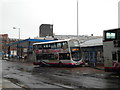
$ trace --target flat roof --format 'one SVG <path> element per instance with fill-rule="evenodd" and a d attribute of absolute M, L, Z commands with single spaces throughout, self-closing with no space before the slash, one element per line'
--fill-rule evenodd
<path fill-rule="evenodd" d="M 81 47 L 86 47 L 99 46 L 103 45 L 103 38 L 96 38 L 98 39 L 94 39 L 86 41 L 85 42 L 80 44 Z"/>
<path fill-rule="evenodd" d="M 44 42 L 53 41 L 55 40 L 48 40 L 36 39 L 26 39 L 24 40 L 18 41 L 11 43 L 7 44 L 7 46 L 11 46 L 17 44 L 25 42 Z"/>
<path fill-rule="evenodd" d="M 104 30 L 104 32 L 113 31 L 120 31 L 120 28 L 116 28 L 112 29 Z"/>

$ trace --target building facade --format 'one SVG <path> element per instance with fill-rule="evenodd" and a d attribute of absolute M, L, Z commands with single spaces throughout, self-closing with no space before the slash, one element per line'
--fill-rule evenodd
<path fill-rule="evenodd" d="M 8 38 L 8 34 L 0 34 L 0 55 L 4 54 L 5 52 L 6 54 L 6 47 L 5 47 L 8 42 L 9 44 Z"/>
<path fill-rule="evenodd" d="M 40 24 L 39 31 L 39 37 L 40 37 L 53 36 L 53 25 L 51 24 L 42 24 L 41 26 Z"/>

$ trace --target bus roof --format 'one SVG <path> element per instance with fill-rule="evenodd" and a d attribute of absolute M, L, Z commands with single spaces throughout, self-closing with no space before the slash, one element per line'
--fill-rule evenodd
<path fill-rule="evenodd" d="M 61 42 L 73 40 L 77 40 L 75 39 L 66 39 L 62 40 L 58 40 L 45 42 L 33 43 L 33 45 L 42 44 L 46 44 L 50 43 Z"/>
<path fill-rule="evenodd" d="M 120 31 L 120 28 L 113 28 L 115 29 L 104 30 L 104 32 L 114 31 L 112 32 L 116 31 L 114 32 L 119 31 Z"/>

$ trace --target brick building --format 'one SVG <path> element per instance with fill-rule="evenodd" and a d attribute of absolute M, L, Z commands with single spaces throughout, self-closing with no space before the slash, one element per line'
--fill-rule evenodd
<path fill-rule="evenodd" d="M 0 34 L 0 55 L 2 55 L 2 53 L 5 53 L 6 49 L 5 45 L 8 43 L 8 34 Z"/>

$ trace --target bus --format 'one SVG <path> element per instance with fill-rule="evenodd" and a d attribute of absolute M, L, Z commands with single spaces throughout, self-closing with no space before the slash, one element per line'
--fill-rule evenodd
<path fill-rule="evenodd" d="M 116 28 L 118 29 L 105 30 L 103 33 L 103 48 L 104 62 L 104 67 L 105 71 L 112 72 L 120 72 L 120 28 Z"/>
<path fill-rule="evenodd" d="M 70 66 L 74 66 L 78 65 L 78 66 L 83 64 L 82 60 L 81 56 L 82 58 L 81 51 L 79 41 L 75 39 L 67 39 L 65 40 L 58 40 L 46 42 L 34 43 L 33 46 L 33 52 L 34 60 L 33 64 L 36 65 L 42 66 L 44 65 L 48 65 L 52 66 L 50 65 L 65 66 L 63 65 L 67 66 L 65 65 Z"/>

